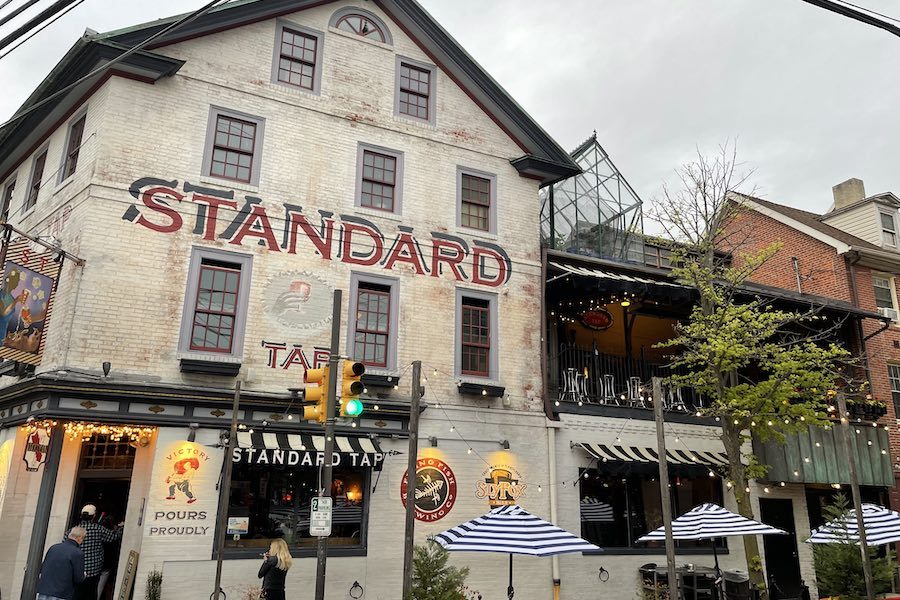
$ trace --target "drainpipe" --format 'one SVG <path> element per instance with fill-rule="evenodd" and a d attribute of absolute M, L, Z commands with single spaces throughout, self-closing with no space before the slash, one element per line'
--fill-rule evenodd
<path fill-rule="evenodd" d="M 557 468 L 555 444 L 556 444 L 556 427 L 555 423 L 548 423 L 548 444 L 549 478 L 550 510 L 550 517 L 551 523 L 558 526 L 557 476 Z M 552 567 L 553 595 L 553 600 L 559 600 L 561 580 L 560 580 L 559 557 L 555 555 L 551 557 Z"/>
<path fill-rule="evenodd" d="M 846 266 L 847 265 L 851 302 L 853 306 L 860 308 L 857 290 L 857 284 L 855 274 L 855 265 L 862 259 L 858 251 L 849 251 L 845 257 Z M 859 350 L 864 358 L 864 365 L 865 377 L 867 381 L 871 381 L 871 377 L 866 342 L 867 338 L 864 337 L 861 318 L 857 318 L 855 329 Z"/>
<path fill-rule="evenodd" d="M 793 267 L 795 273 L 797 289 L 798 293 L 802 294 L 803 293 L 802 289 L 800 272 L 799 265 L 799 259 L 796 257 L 792 257 L 791 259 Z"/>

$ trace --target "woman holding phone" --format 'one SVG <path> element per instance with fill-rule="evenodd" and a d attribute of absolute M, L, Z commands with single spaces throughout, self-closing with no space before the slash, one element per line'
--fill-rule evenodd
<path fill-rule="evenodd" d="M 285 583 L 286 575 L 292 564 L 292 558 L 287 545 L 283 539 L 278 538 L 273 540 L 270 545 L 269 551 L 264 554 L 264 561 L 257 576 L 262 579 L 262 589 L 266 600 L 285 600 Z"/>

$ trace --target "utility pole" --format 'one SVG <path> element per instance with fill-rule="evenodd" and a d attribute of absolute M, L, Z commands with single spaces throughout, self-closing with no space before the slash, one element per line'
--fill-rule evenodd
<path fill-rule="evenodd" d="M 410 405 L 410 415 L 408 429 L 409 436 L 405 524 L 405 532 L 403 570 L 403 583 L 402 600 L 412 600 L 412 572 L 415 518 L 415 500 L 419 421 L 421 389 L 420 385 L 421 373 L 421 361 L 413 361 L 412 366 L 412 375 Z"/>
<path fill-rule="evenodd" d="M 319 497 L 330 497 L 332 484 L 332 466 L 333 461 L 337 382 L 341 375 L 340 366 L 340 332 L 342 297 L 342 290 L 334 290 L 333 303 L 333 314 L 327 397 L 327 411 L 325 425 L 325 446 L 324 451 L 325 459 L 321 474 L 321 486 L 319 490 Z M 318 537 L 315 600 L 325 600 L 325 588 L 327 553 L 327 536 Z"/>
<path fill-rule="evenodd" d="M 219 492 L 219 511 L 217 519 L 216 540 L 216 570 L 214 590 L 211 596 L 212 600 L 224 599 L 225 595 L 221 588 L 221 581 L 224 547 L 227 525 L 227 521 L 233 466 L 232 456 L 236 441 L 238 415 L 241 391 L 241 381 L 237 380 L 235 384 L 230 432 L 224 458 L 224 471 Z"/>
<path fill-rule="evenodd" d="M 665 531 L 665 548 L 666 552 L 668 587 L 671 596 L 678 598 L 678 587 L 676 577 L 674 541 L 672 527 L 671 497 L 670 493 L 667 460 L 663 408 L 663 401 L 662 378 L 653 376 L 652 381 L 653 404 L 655 416 L 657 436 L 657 446 L 662 514 Z"/>
<path fill-rule="evenodd" d="M 860 491 L 859 486 L 856 459 L 856 444 L 851 441 L 849 415 L 844 394 L 842 392 L 837 394 L 837 400 L 840 417 L 841 428 L 845 451 L 848 458 L 852 495 L 858 530 L 859 543 L 862 559 L 864 576 L 867 594 L 867 600 L 875 600 L 874 582 L 870 555 L 868 551 Z"/>

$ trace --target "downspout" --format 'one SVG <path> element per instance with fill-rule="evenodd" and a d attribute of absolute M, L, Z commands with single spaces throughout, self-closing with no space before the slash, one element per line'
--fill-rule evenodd
<path fill-rule="evenodd" d="M 548 423 L 548 450 L 549 472 L 550 512 L 551 521 L 555 526 L 558 522 L 557 476 L 556 445 L 556 423 Z M 560 576 L 559 559 L 558 555 L 551 556 L 553 589 L 553 600 L 559 600 L 561 583 Z"/>
<path fill-rule="evenodd" d="M 791 259 L 796 280 L 797 288 L 798 293 L 802 294 L 803 292 L 801 283 L 801 279 L 799 265 L 799 259 L 796 257 L 792 257 Z"/>
<path fill-rule="evenodd" d="M 541 248 L 540 307 L 540 357 L 541 383 L 542 387 L 541 392 L 543 399 L 545 415 L 548 419 L 555 420 L 556 418 L 553 412 L 552 405 L 548 394 L 549 388 L 548 363 L 546 292 L 547 284 L 546 280 L 547 276 L 547 248 Z"/>
<path fill-rule="evenodd" d="M 857 290 L 857 284 L 855 274 L 855 265 L 862 259 L 858 251 L 849 251 L 845 257 L 848 273 L 851 303 L 855 307 L 860 308 Z M 869 365 L 868 354 L 865 342 L 868 338 L 863 337 L 862 318 L 855 318 L 855 332 L 860 353 L 864 356 L 864 368 L 866 381 L 871 381 L 871 375 Z"/>

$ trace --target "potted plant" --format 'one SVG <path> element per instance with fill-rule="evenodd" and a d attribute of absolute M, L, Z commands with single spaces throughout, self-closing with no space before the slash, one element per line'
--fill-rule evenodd
<path fill-rule="evenodd" d="M 161 600 L 162 596 L 161 592 L 163 575 L 160 571 L 155 568 L 149 572 L 147 576 L 147 583 L 145 595 L 145 600 Z"/>

